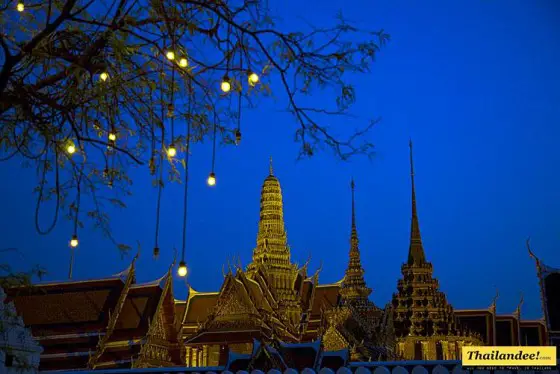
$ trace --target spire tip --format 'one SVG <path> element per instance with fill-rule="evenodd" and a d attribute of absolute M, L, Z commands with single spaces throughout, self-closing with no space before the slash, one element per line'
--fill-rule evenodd
<path fill-rule="evenodd" d="M 273 175 L 273 159 L 271 155 L 269 158 L 269 169 L 270 175 Z"/>

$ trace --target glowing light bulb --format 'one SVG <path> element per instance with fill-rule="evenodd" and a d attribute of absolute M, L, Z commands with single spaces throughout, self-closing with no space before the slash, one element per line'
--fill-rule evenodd
<path fill-rule="evenodd" d="M 116 135 L 115 133 L 111 132 L 110 134 L 109 132 L 108 139 L 113 142 L 116 141 L 117 136 Z"/>
<path fill-rule="evenodd" d="M 175 59 L 175 55 L 173 51 L 168 51 L 166 54 L 166 56 L 169 60 L 173 60 Z"/>
<path fill-rule="evenodd" d="M 259 76 L 254 72 L 250 72 L 248 76 L 248 83 L 252 86 L 256 85 L 259 81 Z"/>
<path fill-rule="evenodd" d="M 75 153 L 76 152 L 76 148 L 74 144 L 73 143 L 69 143 L 71 144 L 68 144 L 66 150 L 69 155 L 70 153 L 70 155 Z"/>
<path fill-rule="evenodd" d="M 207 184 L 210 186 L 215 186 L 216 184 L 216 177 L 214 172 L 211 172 L 207 180 Z"/>
<path fill-rule="evenodd" d="M 175 157 L 177 152 L 177 151 L 174 145 L 172 143 L 167 150 L 167 153 L 169 157 Z"/>
<path fill-rule="evenodd" d="M 187 274 L 187 269 L 186 264 L 184 261 L 180 261 L 178 269 L 178 275 L 181 277 L 185 277 Z"/>
<path fill-rule="evenodd" d="M 231 84 L 230 79 L 226 76 L 225 75 L 221 83 L 221 89 L 224 93 L 228 93 L 231 89 Z"/>
<path fill-rule="evenodd" d="M 102 81 L 106 81 L 107 80 L 109 76 L 108 73 L 104 72 L 100 74 L 100 78 Z"/>
<path fill-rule="evenodd" d="M 76 248 L 79 244 L 79 243 L 77 235 L 73 235 L 70 241 L 70 245 L 72 248 Z"/>
<path fill-rule="evenodd" d="M 188 66 L 188 60 L 185 58 L 181 58 L 179 62 L 179 65 L 184 68 Z"/>
<path fill-rule="evenodd" d="M 25 10 L 25 7 L 23 2 L 18 2 L 16 7 L 17 11 L 22 12 Z"/>

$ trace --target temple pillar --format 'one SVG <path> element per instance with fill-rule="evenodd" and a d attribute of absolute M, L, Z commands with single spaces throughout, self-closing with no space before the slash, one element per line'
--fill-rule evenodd
<path fill-rule="evenodd" d="M 192 351 L 191 357 L 192 355 L 191 367 L 197 367 L 198 365 L 198 349 L 197 347 L 193 347 L 191 353 Z"/>
<path fill-rule="evenodd" d="M 442 349 L 443 355 L 443 359 L 446 360 L 450 360 L 454 359 L 452 355 L 450 355 L 449 348 L 449 342 L 445 340 L 440 341 Z"/>
<path fill-rule="evenodd" d="M 429 341 L 423 341 L 421 342 L 422 352 L 422 359 L 425 360 L 430 360 L 430 352 Z"/>
<path fill-rule="evenodd" d="M 460 360 L 462 356 L 462 347 L 464 342 L 462 341 L 458 341 L 456 342 L 457 352 L 457 359 Z"/>
<path fill-rule="evenodd" d="M 185 364 L 187 367 L 191 367 L 191 347 L 186 347 L 185 352 Z"/>
<path fill-rule="evenodd" d="M 203 346 L 202 361 L 202 366 L 206 367 L 207 365 L 208 367 L 208 346 L 206 345 Z"/>

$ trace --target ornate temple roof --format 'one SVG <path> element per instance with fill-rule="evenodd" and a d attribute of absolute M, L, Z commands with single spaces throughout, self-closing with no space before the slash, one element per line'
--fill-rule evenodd
<path fill-rule="evenodd" d="M 185 310 L 183 320 L 183 324 L 194 323 L 201 323 L 205 320 L 215 307 L 219 294 L 219 292 L 198 292 L 189 286 L 189 292 L 185 307 Z"/>
<path fill-rule="evenodd" d="M 82 331 L 100 326 L 106 325 L 108 314 L 103 312 L 113 308 L 124 286 L 124 282 L 119 278 L 111 278 L 100 280 L 39 284 L 28 289 L 14 288 L 8 289 L 7 293 L 14 302 L 18 311 L 22 316 L 26 324 L 31 327 L 35 335 L 40 335 L 42 330 L 50 330 L 50 325 L 59 326 L 63 325 L 74 326 L 74 331 Z"/>
<path fill-rule="evenodd" d="M 316 286 L 312 309 L 312 314 L 317 315 L 321 314 L 321 310 L 331 308 L 338 304 L 342 280 L 338 282 L 331 284 L 325 284 Z"/>

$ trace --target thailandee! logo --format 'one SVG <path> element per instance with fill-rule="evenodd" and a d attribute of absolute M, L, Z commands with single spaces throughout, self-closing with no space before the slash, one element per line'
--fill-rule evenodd
<path fill-rule="evenodd" d="M 508 369 L 534 367 L 543 370 L 543 367 L 550 368 L 555 368 L 557 364 L 556 346 L 507 346 L 503 347 L 489 346 L 485 347 L 481 346 L 464 346 L 462 349 L 462 363 L 463 367 L 475 367 L 479 369 L 484 366 L 487 371 L 490 368 L 504 368 Z"/>

